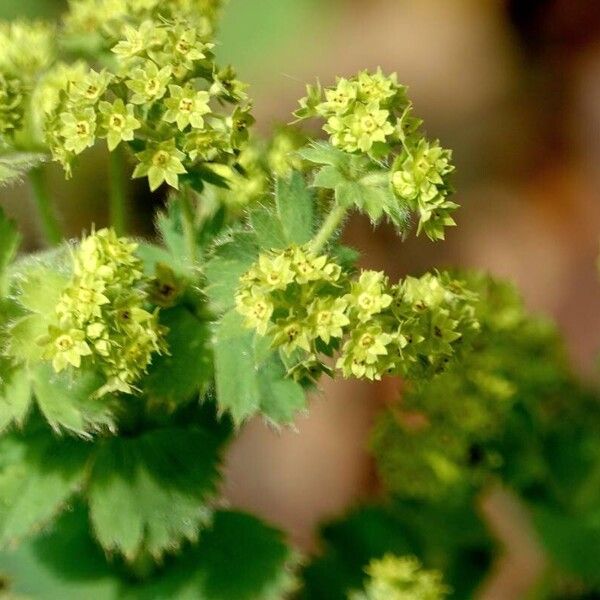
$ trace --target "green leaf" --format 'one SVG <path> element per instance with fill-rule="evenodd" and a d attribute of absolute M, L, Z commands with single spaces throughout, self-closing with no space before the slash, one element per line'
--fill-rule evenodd
<path fill-rule="evenodd" d="M 53 314 L 63 292 L 69 281 L 69 277 L 65 274 L 50 266 L 40 265 L 35 264 L 21 273 L 18 277 L 18 294 L 19 302 L 29 311 L 45 316 Z"/>
<path fill-rule="evenodd" d="M 114 400 L 111 396 L 95 397 L 95 392 L 103 385 L 104 381 L 100 375 L 90 371 L 70 369 L 57 374 L 49 363 L 41 363 L 30 371 L 35 396 L 41 412 L 53 429 L 57 431 L 64 429 L 81 436 L 86 437 L 95 432 L 114 428 L 113 404 Z"/>
<path fill-rule="evenodd" d="M 16 152 L 0 156 L 0 187 L 17 182 L 22 180 L 23 176 L 30 170 L 44 163 L 48 159 L 47 154 Z"/>
<path fill-rule="evenodd" d="M 216 513 L 214 523 L 196 546 L 187 549 L 147 581 L 137 583 L 110 565 L 90 536 L 88 521 L 84 510 L 78 506 L 74 511 L 65 513 L 52 530 L 28 541 L 15 550 L 0 552 L 0 580 L 6 586 L 2 589 L 11 599 L 23 596 L 37 600 L 280 600 L 292 591 L 294 580 L 289 570 L 293 557 L 283 540 L 283 533 L 264 524 L 254 517 L 238 512 L 220 511 Z"/>
<path fill-rule="evenodd" d="M 313 187 L 319 187 L 327 189 L 335 189 L 339 185 L 348 181 L 344 174 L 335 167 L 331 166 L 325 166 L 316 173 L 313 182 Z"/>
<path fill-rule="evenodd" d="M 270 350 L 268 338 L 259 336 L 244 326 L 242 317 L 234 310 L 224 316 L 218 327 L 215 344 L 215 364 L 217 395 L 217 403 L 220 411 L 229 411 L 237 426 L 260 412 L 268 420 L 279 425 L 290 424 L 298 411 L 305 408 L 306 402 L 304 391 L 299 384 L 285 376 L 285 370 L 278 355 Z"/>
<path fill-rule="evenodd" d="M 316 142 L 298 151 L 298 154 L 304 159 L 313 163 L 333 166 L 341 170 L 347 167 L 350 163 L 351 159 L 350 155 L 338 149 L 334 148 L 330 143 L 322 142 Z"/>
<path fill-rule="evenodd" d="M 132 588 L 126 598 L 138 600 L 156 600 L 170 598 L 181 600 L 277 600 L 287 596 L 294 586 L 294 580 L 288 570 L 293 555 L 284 542 L 282 533 L 264 524 L 255 517 L 237 511 L 220 511 L 215 514 L 214 524 L 202 537 L 199 544 L 188 553 L 161 577 L 153 583 Z"/>
<path fill-rule="evenodd" d="M 347 181 L 336 186 L 335 194 L 336 200 L 340 206 L 349 208 L 355 206 L 362 210 L 364 201 L 363 196 L 363 188 L 359 183 L 351 181 Z"/>
<path fill-rule="evenodd" d="M 158 212 L 156 219 L 156 226 L 158 231 L 165 246 L 173 257 L 182 258 L 186 256 L 187 252 L 181 221 L 181 211 L 178 200 L 172 197 L 167 206 L 167 212 Z"/>
<path fill-rule="evenodd" d="M 294 171 L 289 179 L 277 179 L 275 197 L 277 210 L 287 245 L 297 244 L 301 245 L 309 242 L 313 238 L 314 218 L 313 208 L 314 202 L 313 195 L 308 187 L 302 174 Z"/>
<path fill-rule="evenodd" d="M 21 237 L 17 230 L 15 222 L 7 218 L 2 208 L 0 206 L 0 296 L 6 295 L 7 289 L 7 282 L 5 276 L 6 269 L 14 257 L 21 241 Z"/>
<path fill-rule="evenodd" d="M 600 556 L 600 522 L 598 518 L 600 509 L 587 515 L 583 514 L 567 514 L 541 505 L 532 507 L 533 521 L 541 541 L 553 560 L 560 569 L 580 577 L 587 583 L 600 586 L 600 573 L 598 560 Z"/>
<path fill-rule="evenodd" d="M 21 368 L 10 373 L 8 381 L 0 387 L 0 433 L 14 422 L 20 427 L 23 425 L 31 404 L 32 395 L 31 386 L 28 375 L 25 369 Z"/>
<path fill-rule="evenodd" d="M 214 311 L 221 314 L 226 312 L 235 306 L 234 296 L 238 286 L 239 279 L 250 267 L 257 260 L 259 249 L 256 237 L 252 232 L 237 232 L 226 242 L 216 248 L 214 255 L 205 267 L 205 275 L 208 284 L 205 290 Z"/>
<path fill-rule="evenodd" d="M 11 545 L 51 522 L 59 512 L 63 510 L 70 499 L 82 486 L 86 473 L 86 465 L 92 446 L 71 438 L 57 439 L 46 431 L 23 436 L 11 435 L 1 440 L 0 449 L 3 454 L 8 454 L 10 458 L 3 457 L 3 467 L 0 471 L 0 545 L 4 546 Z"/>
<path fill-rule="evenodd" d="M 164 405 L 176 405 L 187 401 L 206 389 L 212 383 L 213 373 L 213 359 L 210 341 L 211 335 L 209 323 L 201 320 L 185 306 L 178 306 L 171 309 L 163 309 L 160 314 L 160 324 L 168 328 L 166 340 L 169 353 L 154 357 L 148 373 L 144 380 L 143 386 L 146 393 L 151 399 L 158 400 Z"/>
<path fill-rule="evenodd" d="M 200 530 L 210 521 L 211 511 L 207 503 L 215 493 L 219 475 L 219 444 L 215 437 L 201 429 L 187 428 L 166 428 L 145 433 L 137 437 L 107 439 L 99 451 L 91 472 L 88 496 L 91 520 L 95 536 L 107 552 L 120 552 L 130 562 L 148 553 L 157 560 L 166 552 L 178 549 L 184 540 L 196 540 Z"/>
<path fill-rule="evenodd" d="M 108 600 L 116 600 L 121 597 L 119 590 L 123 584 L 111 569 L 104 555 L 89 534 L 89 524 L 86 511 L 80 508 L 64 513 L 51 530 L 21 544 L 18 548 L 0 552 L 0 579 L 5 585 L 3 591 L 7 593 L 7 599 L 28 598 L 35 600 L 66 600 L 71 599 Z"/>
<path fill-rule="evenodd" d="M 258 241 L 259 247 L 266 250 L 287 248 L 288 244 L 281 220 L 274 214 L 272 209 L 262 206 L 250 212 L 250 223 Z"/>

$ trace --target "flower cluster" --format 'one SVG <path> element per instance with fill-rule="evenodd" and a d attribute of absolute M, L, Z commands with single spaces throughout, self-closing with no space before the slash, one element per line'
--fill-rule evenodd
<path fill-rule="evenodd" d="M 463 353 L 460 362 L 452 366 L 439 376 L 406 390 L 400 403 L 389 407 L 379 419 L 373 433 L 371 443 L 380 474 L 388 489 L 398 496 L 417 498 L 437 497 L 462 486 L 481 485 L 486 481 L 490 471 L 497 471 L 508 464 L 500 444 L 507 421 L 516 403 L 522 404 L 519 413 L 526 414 L 527 404 L 549 410 L 549 405 L 539 401 L 560 395 L 568 380 L 564 356 L 555 330 L 543 321 L 527 315 L 521 299 L 512 286 L 481 275 L 467 274 L 463 277 L 480 298 L 473 306 L 481 330 L 472 337 L 472 351 Z M 565 396 L 573 395 L 573 385 Z"/>
<path fill-rule="evenodd" d="M 385 555 L 382 559 L 373 559 L 364 571 L 369 575 L 369 580 L 365 582 L 364 591 L 351 592 L 348 597 L 349 600 L 442 600 L 447 597 L 450 592 L 449 588 L 443 583 L 441 574 L 436 571 L 425 570 L 417 559 L 413 557 L 400 557 L 392 555 Z"/>
<path fill-rule="evenodd" d="M 46 124 L 46 138 L 55 159 L 61 162 L 69 175 L 73 159 L 100 139 L 104 139 L 111 152 L 124 141 L 134 150 L 137 164 L 132 177 L 147 177 L 152 191 L 165 182 L 176 189 L 181 175 L 232 162 L 248 138 L 247 128 L 253 121 L 248 107 L 240 105 L 246 98 L 244 88 L 230 68 L 219 70 L 214 62 L 210 32 L 199 29 L 187 11 L 179 12 L 174 7 L 177 3 L 169 3 L 170 8 L 164 15 L 159 9 L 159 3 L 155 2 L 146 19 L 131 24 L 124 20 L 116 38 L 108 37 L 114 58 L 109 69 L 89 69 L 83 74 L 74 73 L 61 92 L 58 106 L 53 107 Z M 142 3 L 132 1 L 122 3 L 129 10 Z M 237 105 L 234 111 L 223 110 L 226 103 Z M 167 19 L 170 9 L 177 18 L 173 21 Z"/>
<path fill-rule="evenodd" d="M 418 211 L 420 217 L 418 232 L 423 231 L 432 239 L 444 239 L 444 228 L 455 224 L 451 214 L 459 206 L 447 198 L 453 191 L 448 181 L 448 175 L 454 171 L 454 167 L 451 163 L 451 151 L 441 148 L 438 142 L 430 142 L 424 139 L 408 138 L 406 142 L 406 146 L 394 163 L 392 179 L 393 187 L 397 195 L 406 201 L 412 209 Z"/>
<path fill-rule="evenodd" d="M 0 23 L 0 142 L 6 146 L 14 146 L 16 134 L 23 129 L 26 112 L 31 104 L 31 97 L 39 77 L 52 63 L 56 54 L 54 38 L 54 29 L 48 24 L 41 22 L 33 22 L 29 23 L 18 21 L 11 23 Z"/>
<path fill-rule="evenodd" d="M 107 381 L 100 393 L 119 391 L 129 394 L 150 363 L 153 354 L 164 351 L 163 329 L 158 323 L 158 310 L 150 313 L 146 307 L 148 302 L 141 262 L 135 255 L 137 245 L 125 238 L 118 238 L 113 230 L 103 229 L 85 238 L 73 255 L 73 277 L 61 296 L 55 310 L 55 323 L 49 326 L 48 335 L 39 341 L 44 345 L 44 358 L 51 361 L 57 373 L 68 367 L 78 368 L 88 359 L 105 374 Z"/>
<path fill-rule="evenodd" d="M 212 35 L 224 0 L 170 0 L 166 2 L 162 0 L 71 0 L 69 12 L 65 15 L 65 26 L 67 33 L 76 36 L 88 36 L 100 35 L 101 39 L 119 38 L 127 25 L 139 25 L 147 19 L 160 19 L 172 21 L 183 19 L 193 22 L 194 28 L 203 35 Z"/>
<path fill-rule="evenodd" d="M 421 378 L 440 372 L 450 360 L 461 342 L 478 328 L 473 314 L 472 297 L 460 283 L 445 275 L 426 275 L 419 279 L 409 278 L 392 287 L 383 273 L 367 270 L 352 278 L 326 255 L 316 255 L 306 247 L 293 247 L 284 251 L 262 254 L 257 262 L 241 279 L 236 301 L 237 309 L 246 319 L 246 325 L 261 334 L 271 336 L 274 347 L 281 348 L 286 355 L 302 356 L 301 364 L 322 366 L 321 371 L 327 370 L 319 355 L 332 356 L 339 349 L 339 356 L 335 365 L 345 377 L 379 379 L 386 374 L 398 374 L 413 378 Z"/>
<path fill-rule="evenodd" d="M 352 155 L 365 155 L 370 159 L 365 163 L 362 175 L 373 181 L 373 173 L 377 172 L 385 182 L 385 189 L 395 195 L 396 202 L 419 215 L 418 233 L 423 232 L 432 240 L 444 239 L 444 228 L 455 225 L 451 214 L 459 206 L 447 199 L 453 190 L 448 179 L 454 168 L 451 162 L 451 152 L 440 147 L 438 142 L 429 141 L 422 132 L 421 121 L 412 115 L 413 107 L 407 96 L 407 88 L 398 83 L 396 73 L 386 77 L 379 68 L 374 74 L 364 71 L 351 78 L 338 78 L 335 87 L 322 89 L 320 85 L 308 87 L 308 96 L 300 101 L 301 109 L 295 113 L 299 118 L 318 117 L 325 119 L 324 131 L 330 135 L 330 145 Z M 379 212 L 371 208 L 370 214 Z"/>

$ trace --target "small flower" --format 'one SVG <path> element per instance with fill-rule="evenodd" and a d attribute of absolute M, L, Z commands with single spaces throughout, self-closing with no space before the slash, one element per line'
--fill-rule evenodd
<path fill-rule="evenodd" d="M 344 377 L 350 377 L 365 378 L 371 380 L 380 378 L 388 371 L 388 361 L 381 361 L 381 358 L 388 355 L 388 347 L 393 341 L 393 336 L 383 330 L 379 324 L 376 323 L 355 329 L 352 333 L 350 339 L 344 344 L 341 355 L 337 362 L 336 367 L 341 370 Z"/>
<path fill-rule="evenodd" d="M 106 137 L 109 150 L 112 151 L 123 141 L 130 141 L 134 139 L 134 131 L 141 127 L 141 123 L 134 115 L 134 108 L 131 104 L 125 105 L 122 99 L 119 98 L 112 104 L 108 102 L 101 102 L 99 105 L 99 110 L 101 114 L 101 124 L 103 135 Z"/>
<path fill-rule="evenodd" d="M 166 38 L 166 32 L 160 27 L 150 20 L 146 20 L 137 29 L 129 25 L 125 25 L 123 32 L 125 39 L 120 41 L 112 48 L 112 52 L 122 58 L 127 59 L 140 55 L 145 52 L 163 44 Z"/>
<path fill-rule="evenodd" d="M 272 327 L 273 343 L 273 347 L 280 347 L 288 355 L 299 349 L 307 352 L 311 352 L 311 340 L 312 338 L 310 329 L 305 319 L 299 319 L 293 314 L 285 319 L 277 320 Z"/>
<path fill-rule="evenodd" d="M 344 334 L 344 328 L 351 323 L 346 313 L 348 305 L 346 300 L 342 298 L 325 297 L 325 298 L 316 298 L 308 308 L 308 317 L 315 337 L 320 338 L 328 345 L 332 338 L 342 338 Z"/>
<path fill-rule="evenodd" d="M 346 296 L 346 300 L 360 322 L 368 322 L 375 315 L 381 312 L 391 305 L 393 297 L 386 292 L 388 284 L 387 279 L 383 272 L 379 272 L 366 270 L 362 271 L 358 280 L 352 283 L 350 293 Z"/>
<path fill-rule="evenodd" d="M 185 158 L 185 154 L 176 147 L 175 139 L 161 143 L 153 144 L 146 150 L 136 155 L 140 162 L 137 166 L 133 174 L 133 178 L 148 177 L 150 187 L 151 191 L 155 191 L 164 181 L 176 189 L 179 189 L 178 176 L 187 172 L 181 161 Z"/>
<path fill-rule="evenodd" d="M 359 105 L 353 113 L 344 119 L 344 123 L 347 127 L 344 137 L 343 143 L 339 146 L 346 151 L 353 152 L 359 150 L 363 152 L 369 152 L 375 143 L 385 143 L 390 135 L 394 133 L 395 129 L 389 119 L 390 113 L 386 110 L 380 109 L 375 105 L 365 106 Z"/>
<path fill-rule="evenodd" d="M 90 104 L 96 104 L 105 92 L 113 77 L 110 73 L 103 71 L 99 73 L 91 69 L 88 74 L 83 78 L 74 80 L 69 89 L 69 93 L 72 100 L 76 101 L 83 101 Z"/>
<path fill-rule="evenodd" d="M 169 52 L 176 67 L 181 67 L 183 74 L 193 69 L 196 62 L 206 58 L 208 50 L 214 45 L 203 43 L 199 38 L 197 33 L 194 29 L 182 28 L 180 27 L 171 33 L 172 42 L 169 48 Z"/>
<path fill-rule="evenodd" d="M 195 129 L 202 129 L 204 126 L 204 115 L 210 113 L 209 101 L 211 96 L 205 91 L 197 91 L 190 87 L 183 88 L 176 85 L 169 86 L 170 97 L 165 100 L 165 105 L 168 109 L 164 116 L 164 120 L 168 123 L 176 122 L 180 132 L 190 125 Z"/>
<path fill-rule="evenodd" d="M 52 360 L 54 370 L 58 373 L 70 366 L 77 368 L 81 367 L 82 357 L 91 356 L 92 352 L 86 341 L 86 337 L 83 331 L 76 329 L 72 329 L 64 331 L 55 327 L 50 327 L 46 348 L 43 354 L 44 358 Z"/>
<path fill-rule="evenodd" d="M 254 277 L 256 278 L 257 284 L 267 291 L 284 290 L 288 285 L 294 281 L 294 273 L 291 267 L 291 262 L 289 258 L 283 254 L 278 254 L 274 256 L 270 256 L 265 253 L 259 256 L 256 268 L 253 272 Z"/>
<path fill-rule="evenodd" d="M 337 280 L 342 272 L 338 264 L 330 262 L 326 255 L 315 256 L 315 254 L 303 247 L 294 247 L 291 252 L 291 266 L 295 273 L 295 280 L 300 284 L 305 284 L 314 281 L 328 281 L 333 282 Z"/>
<path fill-rule="evenodd" d="M 245 325 L 249 328 L 253 328 L 261 335 L 266 335 L 271 316 L 273 312 L 273 305 L 268 296 L 255 289 L 238 293 L 235 298 L 237 311 L 245 317 Z"/>
<path fill-rule="evenodd" d="M 345 114 L 353 105 L 357 98 L 358 89 L 356 84 L 344 78 L 338 80 L 336 88 L 325 90 L 325 95 L 326 101 L 317 107 L 317 112 L 325 116 Z"/>
<path fill-rule="evenodd" d="M 62 124 L 60 131 L 60 135 L 64 138 L 64 146 L 66 150 L 75 154 L 80 154 L 87 148 L 92 146 L 95 142 L 96 122 L 96 113 L 92 107 L 81 110 L 77 110 L 74 112 L 65 112 L 60 115 L 60 120 Z"/>
<path fill-rule="evenodd" d="M 127 87 L 134 92 L 130 100 L 134 104 L 144 104 L 151 103 L 163 97 L 166 92 L 168 84 L 171 78 L 172 70 L 170 66 L 165 66 L 159 70 L 158 66 L 152 61 L 146 61 L 143 67 L 139 67 L 133 70 L 131 77 L 126 83 Z"/>
<path fill-rule="evenodd" d="M 405 92 L 405 88 L 398 84 L 396 72 L 388 76 L 384 75 L 380 67 L 373 75 L 366 71 L 359 73 L 356 85 L 358 89 L 358 93 L 360 100 L 367 104 L 387 105 L 388 101 L 398 94 L 399 91 Z"/>

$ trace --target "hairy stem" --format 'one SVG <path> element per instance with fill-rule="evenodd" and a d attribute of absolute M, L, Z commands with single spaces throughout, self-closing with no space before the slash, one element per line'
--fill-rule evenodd
<path fill-rule="evenodd" d="M 195 212 L 192 198 L 191 197 L 191 190 L 184 189 L 180 195 L 181 206 L 182 210 L 182 224 L 185 242 L 186 243 L 188 258 L 192 265 L 196 262 L 196 231 Z"/>
<path fill-rule="evenodd" d="M 126 191 L 126 184 L 124 168 L 124 158 L 123 153 L 118 146 L 115 150 L 109 153 L 109 168 L 110 200 L 110 221 L 112 226 L 118 235 L 123 235 L 127 232 L 128 224 L 127 196 Z"/>
<path fill-rule="evenodd" d="M 339 227 L 347 214 L 348 209 L 336 203 L 313 239 L 310 245 L 313 252 L 319 252 L 326 244 Z"/>
<path fill-rule="evenodd" d="M 28 176 L 33 199 L 35 203 L 45 241 L 50 245 L 58 245 L 62 239 L 62 234 L 58 219 L 54 211 L 49 193 L 48 192 L 44 175 L 44 171 L 41 167 L 37 167 L 29 171 Z"/>

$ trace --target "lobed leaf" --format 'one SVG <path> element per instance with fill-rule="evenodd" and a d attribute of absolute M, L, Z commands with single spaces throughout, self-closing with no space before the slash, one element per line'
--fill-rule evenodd
<path fill-rule="evenodd" d="M 119 552 L 130 562 L 149 553 L 156 561 L 166 552 L 177 550 L 185 540 L 195 540 L 210 520 L 211 510 L 208 504 L 215 492 L 219 474 L 219 444 L 216 438 L 204 430 L 195 428 L 168 428 L 148 432 L 136 437 L 107 439 L 99 450 L 91 472 L 88 494 L 91 521 L 95 536 L 106 552 Z"/>
<path fill-rule="evenodd" d="M 5 547 L 13 544 L 50 523 L 65 507 L 69 500 L 82 487 L 86 474 L 86 466 L 92 446 L 72 438 L 58 439 L 44 431 L 23 436 L 12 435 L 3 438 L 0 445 L 3 455 L 3 463 L 0 472 L 0 545 Z"/>
<path fill-rule="evenodd" d="M 268 420 L 279 425 L 290 424 L 298 411 L 304 409 L 306 405 L 305 395 L 301 385 L 286 377 L 285 369 L 277 354 L 270 349 L 268 338 L 259 336 L 244 326 L 242 316 L 235 311 L 230 311 L 223 318 L 218 326 L 215 343 L 215 369 L 218 407 L 222 411 L 228 411 L 237 425 L 260 413 Z"/>

